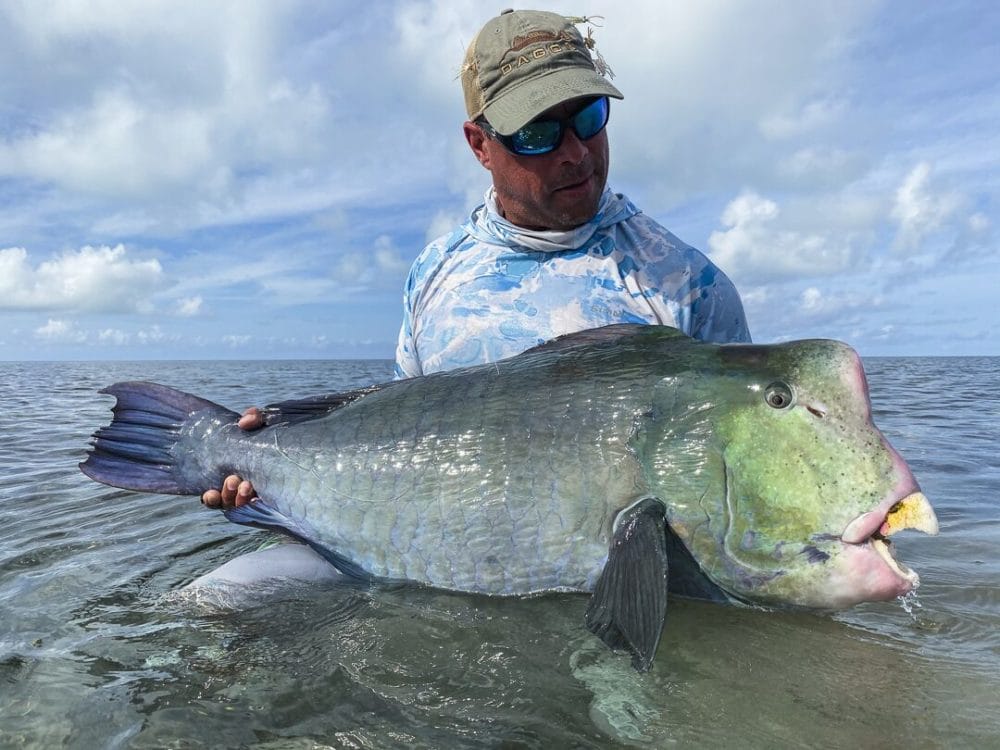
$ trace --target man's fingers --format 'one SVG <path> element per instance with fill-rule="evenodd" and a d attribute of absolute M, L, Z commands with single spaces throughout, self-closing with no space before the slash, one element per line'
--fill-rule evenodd
<path fill-rule="evenodd" d="M 243 414 L 238 421 L 238 425 L 241 429 L 249 431 L 255 430 L 264 426 L 264 417 L 262 411 L 256 407 L 249 407 Z"/>
<path fill-rule="evenodd" d="M 239 486 L 241 482 L 241 478 L 236 475 L 230 475 L 224 480 L 221 492 L 222 503 L 224 507 L 231 507 L 237 496 Z"/>
<path fill-rule="evenodd" d="M 250 481 L 245 480 L 239 483 L 234 503 L 237 508 L 252 501 L 257 496 Z"/>
<path fill-rule="evenodd" d="M 243 479 L 237 475 L 229 475 L 224 479 L 221 490 L 212 489 L 204 492 L 201 498 L 202 502 L 206 507 L 225 510 L 244 505 L 253 501 L 257 496 L 251 482 Z"/>

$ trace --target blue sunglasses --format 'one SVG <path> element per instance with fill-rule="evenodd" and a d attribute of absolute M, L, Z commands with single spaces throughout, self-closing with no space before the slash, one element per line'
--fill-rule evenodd
<path fill-rule="evenodd" d="M 583 107 L 571 117 L 561 120 L 550 119 L 532 121 L 510 135 L 500 135 L 483 117 L 476 121 L 486 134 L 510 152 L 519 155 L 542 155 L 558 149 L 561 144 L 567 128 L 571 127 L 579 140 L 584 141 L 594 137 L 604 129 L 609 119 L 610 104 L 607 96 L 601 96 Z"/>

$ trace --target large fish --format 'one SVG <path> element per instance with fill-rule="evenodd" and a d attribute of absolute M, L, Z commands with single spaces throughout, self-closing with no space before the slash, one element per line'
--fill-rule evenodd
<path fill-rule="evenodd" d="M 550 591 L 591 592 L 586 625 L 612 647 L 631 651 L 636 668 L 648 669 L 659 643 L 669 591 L 712 600 L 827 609 L 902 596 L 918 584 L 918 576 L 894 559 L 887 537 L 904 527 L 937 533 L 937 519 L 906 464 L 872 423 L 865 376 L 858 354 L 838 341 L 812 340 L 773 345 L 717 345 L 701 343 L 667 327 L 618 325 L 565 336 L 504 361 L 269 407 L 266 427 L 249 434 L 236 426 L 237 414 L 208 401 L 152 383 L 120 383 L 102 391 L 117 397 L 113 422 L 95 433 L 92 451 L 80 469 L 97 481 L 132 490 L 196 495 L 234 472 L 252 481 L 260 500 L 225 512 L 230 521 L 281 530 L 307 543 L 346 575 L 369 580 L 405 580 L 449 590 L 496 595 L 524 595 Z"/>

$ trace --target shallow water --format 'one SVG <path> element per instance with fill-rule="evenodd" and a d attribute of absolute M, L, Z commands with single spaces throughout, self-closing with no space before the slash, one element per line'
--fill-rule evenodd
<path fill-rule="evenodd" d="M 501 600 L 402 587 L 383 589 L 330 585 L 280 592 L 239 613 L 200 608 L 171 592 L 226 560 L 257 546 L 263 533 L 231 525 L 190 498 L 138 495 L 95 484 L 76 471 L 92 431 L 108 421 L 111 399 L 95 392 L 115 380 L 153 378 L 236 408 L 367 384 L 389 378 L 388 362 L 292 362 L 0 363 L 0 747 L 520 747 L 1000 747 L 1000 397 L 1000 358 L 867 360 L 876 421 L 909 463 L 938 514 L 942 533 L 935 539 L 911 532 L 894 537 L 900 558 L 922 575 L 916 598 L 860 607 L 833 616 L 761 611 L 673 599 L 657 660 L 647 675 L 633 672 L 627 659 L 610 653 L 582 627 L 585 596 L 567 595 Z"/>

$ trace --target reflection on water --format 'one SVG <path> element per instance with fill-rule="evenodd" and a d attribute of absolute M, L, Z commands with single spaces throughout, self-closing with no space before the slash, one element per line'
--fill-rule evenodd
<path fill-rule="evenodd" d="M 126 493 L 89 482 L 76 471 L 91 431 L 106 420 L 110 400 L 94 393 L 116 379 L 156 379 L 236 407 L 363 385 L 389 377 L 388 362 L 0 364 L 3 437 L 0 447 L 0 746 L 141 747 L 189 746 L 490 747 L 726 746 L 753 747 L 989 747 L 1000 737 L 1000 558 L 998 420 L 999 360 L 987 359 L 889 359 L 867 362 L 876 420 L 908 461 L 942 521 L 939 538 L 906 533 L 895 538 L 901 559 L 920 573 L 923 584 L 914 600 L 865 605 L 833 616 L 767 611 L 673 600 L 655 667 L 640 676 L 583 629 L 584 596 L 566 595 L 504 601 L 407 587 L 382 589 L 329 585 L 273 592 L 239 613 L 199 607 L 172 594 L 200 574 L 256 546 L 261 537 L 201 508 L 195 499 Z"/>

